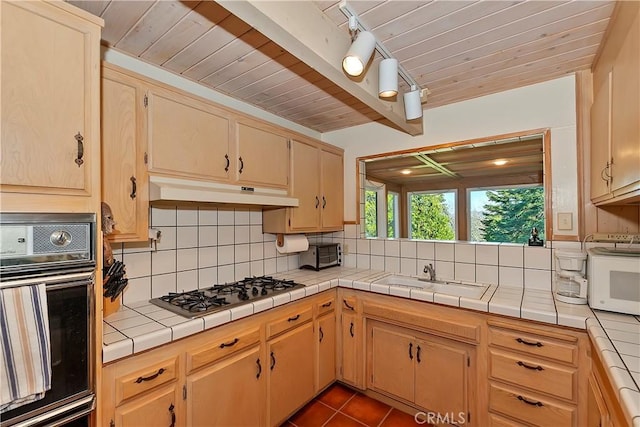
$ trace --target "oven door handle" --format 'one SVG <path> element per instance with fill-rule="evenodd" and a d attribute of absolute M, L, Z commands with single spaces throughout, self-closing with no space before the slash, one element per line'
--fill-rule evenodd
<path fill-rule="evenodd" d="M 0 289 L 24 286 L 35 285 L 44 283 L 47 287 L 48 290 L 67 288 L 86 284 L 89 282 L 93 283 L 95 275 L 93 271 L 89 272 L 66 274 L 61 274 L 38 278 L 33 278 L 10 280 L 0 283 Z"/>
<path fill-rule="evenodd" d="M 89 404 L 89 407 L 81 411 L 75 412 L 60 420 L 57 420 L 51 425 L 56 426 L 60 426 L 69 421 L 91 413 L 95 408 L 95 395 L 92 394 L 69 404 L 43 414 L 29 419 L 21 423 L 16 424 L 12 427 L 30 427 L 44 423 L 48 420 L 69 411 L 71 411 L 84 405 Z"/>

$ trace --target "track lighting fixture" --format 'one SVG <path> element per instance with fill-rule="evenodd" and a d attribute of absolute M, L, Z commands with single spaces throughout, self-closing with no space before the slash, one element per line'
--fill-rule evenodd
<path fill-rule="evenodd" d="M 365 31 L 360 31 L 357 35 L 343 59 L 342 65 L 345 72 L 350 75 L 355 77 L 359 76 L 363 73 L 366 66 L 372 55 L 376 45 L 376 41 L 374 36 L 371 32 Z"/>
<path fill-rule="evenodd" d="M 410 120 L 416 119 L 422 117 L 423 113 L 421 101 L 421 90 L 415 85 L 411 85 L 411 91 L 405 93 L 403 97 L 404 102 L 405 114 L 405 119 Z"/>
<path fill-rule="evenodd" d="M 384 98 L 396 96 L 398 92 L 398 61 L 394 58 L 387 58 L 382 60 L 379 64 L 379 96 Z"/>

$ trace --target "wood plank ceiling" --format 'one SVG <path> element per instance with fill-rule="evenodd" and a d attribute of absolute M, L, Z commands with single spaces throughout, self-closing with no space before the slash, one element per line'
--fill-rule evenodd
<path fill-rule="evenodd" d="M 387 0 L 383 1 L 355 1 L 348 3 L 361 20 L 421 86 L 430 92 L 424 109 L 431 108 L 556 78 L 590 67 L 597 53 L 615 6 L 614 0 L 579 1 L 526 0 L 450 1 Z M 105 22 L 102 38 L 106 45 L 319 132 L 326 132 L 374 121 L 385 121 L 381 115 L 298 59 L 213 1 L 182 1 L 68 0 L 73 4 L 103 18 Z M 336 25 L 348 33 L 347 20 L 336 0 L 316 0 L 315 4 Z M 377 52 L 369 66 L 374 68 L 382 58 Z M 400 94 L 407 90 L 407 83 L 399 79 Z"/>

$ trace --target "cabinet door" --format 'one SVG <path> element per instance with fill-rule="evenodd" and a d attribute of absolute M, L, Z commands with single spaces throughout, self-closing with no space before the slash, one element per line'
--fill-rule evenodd
<path fill-rule="evenodd" d="M 148 94 L 149 156 L 149 171 L 169 174 L 175 176 L 227 181 L 229 176 L 228 171 L 232 167 L 229 150 L 229 120 L 210 106 L 194 98 L 160 89 L 154 89 Z"/>
<path fill-rule="evenodd" d="M 146 241 L 148 236 L 148 180 L 144 158 L 146 147 L 146 122 L 143 104 L 144 90 L 137 80 L 108 68 L 103 68 L 102 95 L 102 200 L 110 206 L 116 223 L 113 234 L 109 236 L 110 240 L 117 242 L 130 241 Z"/>
<path fill-rule="evenodd" d="M 238 182 L 243 184 L 287 189 L 288 185 L 289 169 L 289 158 L 288 139 L 283 136 L 243 123 L 238 123 L 236 128 L 237 134 L 237 157 L 233 163 L 237 166 L 235 175 Z"/>
<path fill-rule="evenodd" d="M 611 125 L 612 157 L 613 161 L 612 172 L 612 189 L 617 197 L 616 190 L 621 190 L 620 195 L 640 187 L 640 47 L 640 14 L 636 13 L 635 19 L 621 47 L 613 67 Z"/>
<path fill-rule="evenodd" d="M 318 350 L 318 385 L 317 390 L 322 389 L 335 381 L 336 375 L 336 356 L 335 352 L 336 334 L 336 322 L 334 313 L 332 312 L 323 316 L 318 319 L 318 330 L 317 334 Z"/>
<path fill-rule="evenodd" d="M 418 350 L 412 336 L 375 324 L 371 329 L 371 377 L 371 388 L 397 396 L 407 401 L 414 401 L 414 362 Z"/>
<path fill-rule="evenodd" d="M 360 325 L 357 317 L 355 313 L 342 312 L 341 336 L 342 354 L 341 373 L 343 381 L 356 385 L 358 384 L 358 373 L 360 362 L 358 357 L 359 353 L 358 348 L 361 338 Z"/>
<path fill-rule="evenodd" d="M 264 362 L 260 359 L 259 347 L 255 347 L 251 350 L 231 357 L 191 375 L 187 379 L 187 425 L 194 426 L 241 426 L 252 427 L 264 424 L 263 391 Z"/>
<path fill-rule="evenodd" d="M 448 340 L 438 340 L 434 339 L 429 341 L 418 340 L 416 351 L 415 389 L 415 403 L 421 407 L 441 414 L 452 413 L 456 416 L 468 413 L 468 365 L 470 358 L 470 351 L 467 345 Z"/>
<path fill-rule="evenodd" d="M 180 413 L 178 407 L 182 398 L 179 392 L 179 388 L 177 382 L 173 384 L 148 394 L 143 395 L 128 403 L 117 407 L 115 411 L 115 425 L 119 427 L 142 427 L 173 426 L 182 424 L 179 419 Z"/>
<path fill-rule="evenodd" d="M 611 171 L 609 164 L 611 156 L 611 71 L 608 76 L 594 94 L 594 99 L 591 110 L 591 199 L 595 199 L 607 196 L 610 192 L 610 178 Z"/>
<path fill-rule="evenodd" d="M 99 151 L 98 118 L 99 82 L 97 64 L 100 33 L 98 26 L 90 23 L 54 4 L 43 2 L 14 2 L 2 1 L 1 6 L 1 110 L 1 133 L 0 178 L 3 191 L 13 191 L 50 194 L 90 195 L 90 173 L 99 173 L 99 165 L 91 165 L 91 153 Z"/>
<path fill-rule="evenodd" d="M 292 179 L 291 188 L 292 196 L 299 200 L 299 206 L 295 208 L 290 208 L 290 226 L 291 230 L 305 231 L 306 230 L 317 230 L 320 223 L 321 202 L 320 197 L 320 183 L 318 173 L 320 166 L 319 151 L 316 146 L 303 142 L 292 140 L 292 153 L 291 157 L 292 173 Z"/>
<path fill-rule="evenodd" d="M 589 385 L 588 389 L 587 402 L 587 427 L 606 427 L 610 425 L 609 419 L 609 415 L 600 387 L 594 374 L 590 374 L 588 382 Z"/>
<path fill-rule="evenodd" d="M 332 152 L 321 150 L 321 162 L 322 168 L 321 172 L 322 186 L 322 215 L 321 213 L 322 223 L 321 225 L 323 230 L 342 230 L 344 221 L 343 201 L 344 184 L 343 173 L 344 175 L 343 162 L 343 156 Z"/>
<path fill-rule="evenodd" d="M 268 384 L 269 420 L 269 425 L 273 426 L 278 425 L 287 417 L 313 397 L 314 393 L 314 372 L 315 362 L 313 353 L 309 354 L 309 349 L 313 348 L 314 340 L 313 323 L 310 322 L 268 342 L 269 368 Z"/>

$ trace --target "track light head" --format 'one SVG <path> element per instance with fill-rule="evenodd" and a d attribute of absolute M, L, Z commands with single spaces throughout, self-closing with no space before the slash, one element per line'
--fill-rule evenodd
<path fill-rule="evenodd" d="M 345 72 L 350 75 L 356 77 L 362 74 L 375 48 L 376 42 L 374 35 L 370 32 L 366 31 L 360 31 L 351 45 L 343 59 L 342 66 Z"/>
<path fill-rule="evenodd" d="M 405 116 L 406 120 L 411 120 L 416 119 L 422 117 L 423 113 L 421 101 L 421 90 L 415 85 L 411 85 L 411 91 L 407 92 L 403 95 L 404 106 L 405 110 Z"/>
<path fill-rule="evenodd" d="M 398 94 L 398 61 L 394 58 L 385 58 L 379 64 L 379 96 L 385 98 L 392 97 Z"/>

